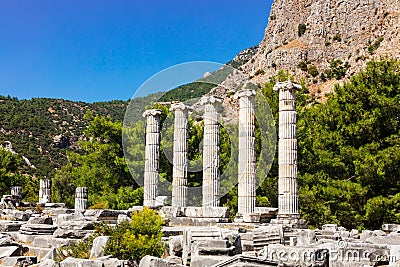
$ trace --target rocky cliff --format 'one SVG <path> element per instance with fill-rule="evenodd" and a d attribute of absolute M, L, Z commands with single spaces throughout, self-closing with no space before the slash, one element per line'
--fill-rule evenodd
<path fill-rule="evenodd" d="M 266 81 L 272 76 L 277 74 L 279 70 L 286 70 L 299 80 L 304 76 L 310 85 L 311 93 L 317 96 L 331 90 L 334 84 L 350 76 L 365 67 L 367 61 L 384 57 L 391 57 L 400 58 L 400 0 L 276 0 L 273 4 L 264 38 L 260 44 L 257 52 L 249 62 L 242 67 L 243 72 L 251 77 L 253 81 L 261 84 Z M 341 73 L 334 73 L 337 67 Z M 334 65 L 330 64 L 335 60 Z"/>

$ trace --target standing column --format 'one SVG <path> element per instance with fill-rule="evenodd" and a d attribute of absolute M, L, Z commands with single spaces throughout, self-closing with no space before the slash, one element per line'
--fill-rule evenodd
<path fill-rule="evenodd" d="M 279 139 L 278 156 L 279 172 L 278 189 L 279 193 L 278 200 L 278 219 L 299 219 L 298 204 L 297 164 L 297 145 L 296 122 L 296 99 L 295 92 L 297 89 L 301 89 L 301 86 L 288 81 L 275 84 L 274 90 L 279 92 Z"/>
<path fill-rule="evenodd" d="M 242 215 L 247 214 L 254 213 L 256 201 L 256 161 L 255 138 L 255 122 L 254 99 L 256 91 L 247 89 L 239 91 L 235 94 L 235 98 L 239 100 L 240 107 L 239 112 L 239 142 L 238 165 L 238 214 Z"/>
<path fill-rule="evenodd" d="M 47 179 L 40 179 L 39 198 L 39 203 L 50 203 L 51 201 L 51 180 Z"/>
<path fill-rule="evenodd" d="M 188 143 L 187 139 L 188 131 L 187 127 L 188 123 L 188 111 L 189 107 L 182 103 L 180 103 L 171 105 L 170 111 L 174 111 L 175 115 L 174 122 L 174 132 L 173 155 L 173 171 L 172 194 L 172 207 L 187 207 L 187 184 L 188 150 Z"/>
<path fill-rule="evenodd" d="M 156 207 L 156 198 L 158 194 L 159 168 L 160 139 L 160 120 L 161 110 L 152 109 L 144 112 L 142 117 L 147 117 L 146 138 L 145 161 L 144 186 L 144 200 L 143 205 L 149 207 Z"/>
<path fill-rule="evenodd" d="M 20 200 L 22 199 L 22 187 L 20 186 L 12 186 L 10 189 L 11 196 L 15 196 L 16 197 Z"/>
<path fill-rule="evenodd" d="M 75 199 L 75 212 L 84 212 L 87 208 L 88 210 L 88 191 L 87 187 L 78 187 L 76 188 Z"/>
<path fill-rule="evenodd" d="M 218 118 L 217 105 L 223 101 L 221 99 L 213 96 L 204 96 L 201 100 L 201 104 L 204 105 L 204 127 L 203 150 L 203 184 L 202 188 L 203 198 L 202 207 L 219 207 L 219 164 L 220 160 L 219 147 L 220 142 Z"/>

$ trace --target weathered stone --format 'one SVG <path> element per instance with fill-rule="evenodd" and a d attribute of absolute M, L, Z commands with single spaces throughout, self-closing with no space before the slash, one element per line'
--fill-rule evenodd
<path fill-rule="evenodd" d="M 12 246 L 1 246 L 0 249 L 0 259 L 5 257 L 9 257 L 15 254 L 20 248 L 19 246 L 14 245 Z"/>
<path fill-rule="evenodd" d="M 202 207 L 218 207 L 219 205 L 220 190 L 219 179 L 219 168 L 220 162 L 219 147 L 220 143 L 219 132 L 218 114 L 217 112 L 218 104 L 222 102 L 222 100 L 213 96 L 203 96 L 199 104 L 204 105 L 204 112 L 203 116 L 204 120 L 204 128 L 203 151 L 203 178 L 202 193 L 203 197 L 202 202 Z"/>
<path fill-rule="evenodd" d="M 66 229 L 58 228 L 58 229 L 54 231 L 53 236 L 55 238 L 83 238 L 88 232 L 92 232 L 94 231 L 82 230 L 70 229 Z"/>
<path fill-rule="evenodd" d="M 21 233 L 31 235 L 44 235 L 53 234 L 54 232 L 57 228 L 58 227 L 54 225 L 42 224 L 25 224 L 20 227 Z"/>
<path fill-rule="evenodd" d="M 208 267 L 213 266 L 218 263 L 227 259 L 229 258 L 226 256 L 201 256 L 195 255 L 197 256 L 192 256 L 191 262 L 190 263 L 190 267 Z"/>
<path fill-rule="evenodd" d="M 106 236 L 98 236 L 100 237 L 96 237 L 93 241 L 93 244 L 91 249 L 90 252 L 90 259 L 95 259 L 104 256 L 104 249 L 110 237 Z"/>
<path fill-rule="evenodd" d="M 161 110 L 151 109 L 153 110 L 148 110 L 143 113 L 143 117 L 147 117 L 146 137 L 145 160 L 144 185 L 144 198 L 143 205 L 149 207 L 156 207 L 156 199 L 158 194 L 159 172 L 159 165 L 160 143 L 160 120 Z"/>
<path fill-rule="evenodd" d="M 45 259 L 45 260 L 41 262 L 38 266 L 39 267 L 59 267 L 60 265 L 61 264 L 51 259 Z"/>
<path fill-rule="evenodd" d="M 383 224 L 382 226 L 382 230 L 386 232 L 395 232 L 400 231 L 400 224 Z"/>
<path fill-rule="evenodd" d="M 187 184 L 188 150 L 188 143 L 187 139 L 188 133 L 187 127 L 188 121 L 188 113 L 189 107 L 182 103 L 180 103 L 171 105 L 170 111 L 174 111 L 175 116 L 174 121 L 174 133 L 173 156 L 173 170 L 172 193 L 172 207 L 187 207 Z"/>
<path fill-rule="evenodd" d="M 4 220 L 0 220 L 0 230 L 1 232 L 5 232 L 18 231 L 24 223 L 23 222 L 9 221 Z"/>
<path fill-rule="evenodd" d="M 140 262 L 139 265 L 139 267 L 181 267 L 181 266 L 183 267 L 183 265 L 172 263 L 162 259 L 147 255 L 148 256 L 143 257 Z"/>
<path fill-rule="evenodd" d="M 288 220 L 295 219 L 299 219 L 298 195 L 297 172 L 297 146 L 296 123 L 296 102 L 295 91 L 302 87 L 289 81 L 277 83 L 274 87 L 274 91 L 279 91 L 279 138 L 278 161 L 279 167 L 278 194 L 278 219 Z"/>
<path fill-rule="evenodd" d="M 61 262 L 60 263 L 60 267 L 103 267 L 103 262 L 99 260 L 78 259 L 76 258 L 75 258 L 69 257 Z"/>
<path fill-rule="evenodd" d="M 88 210 L 88 189 L 85 187 L 78 187 L 76 188 L 75 197 L 75 211 L 78 212 L 84 212 L 87 208 Z"/>
<path fill-rule="evenodd" d="M 169 242 L 169 254 L 174 256 L 177 255 L 181 256 L 182 249 L 183 237 L 184 236 L 174 236 L 170 238 L 168 244 Z"/>
<path fill-rule="evenodd" d="M 2 266 L 29 266 L 37 263 L 37 257 L 33 256 L 17 256 L 15 257 L 7 257 L 3 259 L 2 260 Z"/>
<path fill-rule="evenodd" d="M 51 201 L 51 180 L 47 179 L 40 179 L 39 198 L 39 203 L 50 203 Z"/>
<path fill-rule="evenodd" d="M 45 224 L 52 225 L 53 223 L 53 219 L 50 217 L 46 216 L 43 216 L 39 217 L 32 217 L 28 220 L 28 224 Z"/>
<path fill-rule="evenodd" d="M 184 208 L 184 216 L 188 217 L 197 218 L 229 218 L 229 208 L 227 207 L 188 207 Z"/>
<path fill-rule="evenodd" d="M 254 213 L 256 201 L 256 162 L 255 139 L 255 121 L 254 98 L 256 94 L 254 90 L 246 89 L 246 84 L 244 84 L 243 89 L 235 94 L 235 98 L 239 100 L 239 144 L 238 167 L 238 218 L 246 214 L 250 214 Z"/>

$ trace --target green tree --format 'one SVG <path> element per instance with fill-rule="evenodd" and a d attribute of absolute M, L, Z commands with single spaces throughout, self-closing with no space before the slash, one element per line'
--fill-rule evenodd
<path fill-rule="evenodd" d="M 72 206 L 75 187 L 80 186 L 88 187 L 89 193 L 88 205 L 96 205 L 97 208 L 111 208 L 116 209 L 121 203 L 121 199 L 117 198 L 118 194 L 118 190 L 127 190 L 131 192 L 137 188 L 137 186 L 132 179 L 125 161 L 122 146 L 122 122 L 114 122 L 104 117 L 95 116 L 89 112 L 84 116 L 88 121 L 88 127 L 85 134 L 89 140 L 78 142 L 84 153 L 67 152 L 69 163 L 56 173 L 54 180 L 54 196 L 57 201 L 65 202 L 68 206 Z M 135 205 L 141 202 L 134 201 Z M 139 200 L 134 196 L 130 201 L 133 199 Z"/>

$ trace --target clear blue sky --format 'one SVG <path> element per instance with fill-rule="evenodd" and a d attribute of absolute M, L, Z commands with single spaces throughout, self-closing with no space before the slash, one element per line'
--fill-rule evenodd
<path fill-rule="evenodd" d="M 92 102 L 117 99 L 129 99 L 140 85 L 157 72 L 176 64 L 198 60 L 225 63 L 243 49 L 257 44 L 262 40 L 267 21 L 272 0 L 91 0 L 0 0 L 0 94 L 29 99 L 33 97 L 49 97 Z"/>

